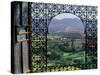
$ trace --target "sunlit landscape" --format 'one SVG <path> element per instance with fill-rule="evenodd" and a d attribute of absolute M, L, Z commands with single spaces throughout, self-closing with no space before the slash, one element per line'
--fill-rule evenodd
<path fill-rule="evenodd" d="M 70 17 L 69 15 L 68 19 L 65 15 L 66 15 L 67 14 L 61 15 L 60 15 L 54 18 L 55 19 L 50 22 L 53 22 L 49 24 L 51 25 L 49 29 L 48 27 L 48 32 L 49 30 L 47 37 L 48 39 L 47 44 L 48 52 L 47 50 L 48 58 L 48 66 L 61 65 L 67 65 L 80 64 L 84 64 L 85 60 L 85 54 L 84 43 L 85 45 L 84 38 L 84 29 L 83 25 L 80 20 L 81 19 L 79 19 L 73 15 L 70 14 L 68 14 L 72 16 Z"/>

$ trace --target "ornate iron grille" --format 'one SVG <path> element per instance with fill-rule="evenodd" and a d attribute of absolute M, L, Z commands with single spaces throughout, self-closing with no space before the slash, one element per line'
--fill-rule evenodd
<path fill-rule="evenodd" d="M 97 8 L 96 6 L 82 6 L 61 4 L 53 4 L 47 3 L 49 4 L 43 3 L 32 3 L 32 20 L 33 18 L 32 26 L 33 34 L 34 38 L 32 43 L 34 44 L 32 45 L 36 45 L 38 46 L 34 47 L 32 51 L 33 51 L 33 65 L 34 63 L 33 68 L 33 72 L 51 71 L 62 71 L 69 70 L 86 69 L 90 69 L 97 68 L 97 38 Z M 85 59 L 85 64 L 69 65 L 61 65 L 57 66 L 59 65 L 53 66 L 47 66 L 47 38 L 48 26 L 52 19 L 54 17 L 59 14 L 61 14 L 62 13 L 71 13 L 79 17 L 82 21 L 84 25 L 85 33 L 84 31 L 85 35 L 85 54 L 86 52 Z M 36 54 L 35 56 L 34 54 L 35 52 Z M 41 34 L 41 38 L 40 36 Z M 36 40 L 37 39 L 39 40 Z"/>

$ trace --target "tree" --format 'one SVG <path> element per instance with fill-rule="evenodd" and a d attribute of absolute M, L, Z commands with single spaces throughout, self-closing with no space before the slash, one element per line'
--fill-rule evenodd
<path fill-rule="evenodd" d="M 72 39 L 71 40 L 71 46 L 73 53 L 75 50 L 74 41 L 76 40 Z"/>

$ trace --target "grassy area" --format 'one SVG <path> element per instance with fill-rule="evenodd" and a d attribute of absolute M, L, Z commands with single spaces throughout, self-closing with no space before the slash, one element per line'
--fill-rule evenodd
<path fill-rule="evenodd" d="M 78 64 L 84 64 L 85 60 L 85 51 L 83 50 L 79 50 L 82 48 L 78 47 L 77 46 L 78 50 L 76 49 L 75 51 L 71 51 L 71 47 L 68 48 L 68 47 L 64 45 L 59 45 L 57 44 L 53 46 L 48 46 L 48 65 L 52 65 L 50 66 L 59 64 L 63 65 L 61 64 L 65 65 Z"/>

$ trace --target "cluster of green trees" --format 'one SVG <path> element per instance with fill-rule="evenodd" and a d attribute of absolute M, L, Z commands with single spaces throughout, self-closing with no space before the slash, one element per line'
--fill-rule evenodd
<path fill-rule="evenodd" d="M 52 65 L 61 64 L 66 65 L 77 64 L 81 64 L 85 62 L 85 51 L 84 50 L 80 50 L 83 49 L 79 46 L 77 46 L 77 49 L 79 50 L 73 51 L 71 47 L 70 47 L 65 44 L 54 44 L 56 45 L 48 46 L 48 65 Z"/>

